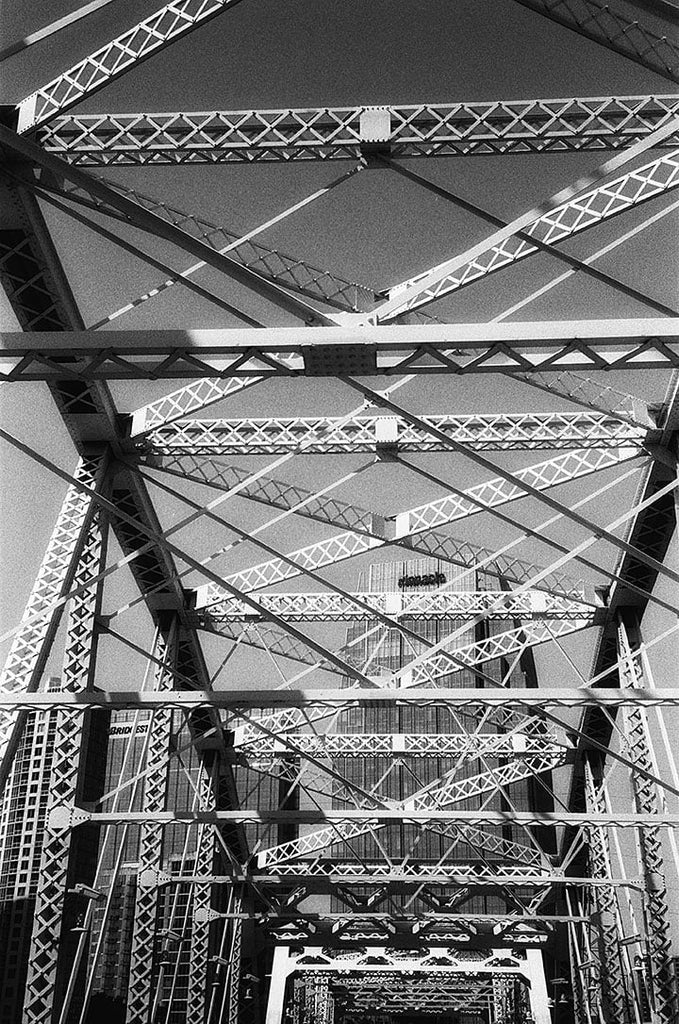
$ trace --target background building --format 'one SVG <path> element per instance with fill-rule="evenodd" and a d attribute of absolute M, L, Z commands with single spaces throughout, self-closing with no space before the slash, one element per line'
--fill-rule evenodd
<path fill-rule="evenodd" d="M 424 786 L 454 770 L 457 779 L 475 775 L 499 764 L 498 758 L 467 759 L 460 765 L 454 758 L 398 759 L 356 757 L 341 759 L 337 767 L 353 784 L 390 800 L 404 800 Z M 462 574 L 455 566 L 431 558 L 374 564 L 358 578 L 358 591 L 395 593 L 442 590 L 465 591 L 501 589 L 498 579 L 482 572 Z M 376 703 L 374 707 L 346 710 L 338 721 L 337 731 L 364 733 L 460 733 L 462 722 L 470 733 L 477 725 L 469 710 L 453 715 L 448 708 L 387 707 Z M 470 687 L 491 685 L 483 675 L 516 687 L 537 686 L 533 657 L 524 653 L 515 666 L 500 658 L 478 665 L 478 671 L 468 667 L 434 680 L 437 687 Z M 397 630 L 385 628 L 366 636 L 359 648 L 361 661 L 368 665 L 367 673 L 396 672 L 424 650 Z M 402 822 L 380 831 L 379 840 L 394 858 L 412 857 L 416 861 L 435 863 L 446 851 L 450 839 Z M 401 624 L 433 645 L 464 626 L 463 619 L 420 620 L 402 617 Z M 452 647 L 463 647 L 510 628 L 512 622 L 485 620 L 461 633 Z M 532 780 L 512 784 L 511 797 L 517 811 L 544 804 L 540 788 Z M 361 837 L 351 841 L 351 850 L 339 846 L 337 856 L 347 859 L 381 859 L 375 838 Z M 460 841 L 448 862 L 480 863 L 498 858 L 491 853 L 481 854 L 476 846 Z M 483 806 L 496 810 L 510 807 L 499 793 L 488 800 L 487 795 L 470 798 L 456 804 L 462 810 L 473 810 Z M 497 895 L 482 895 L 467 904 L 470 910 L 490 913 L 506 909 L 505 901 Z M 347 642 L 354 641 L 366 632 L 366 623 L 355 623 L 347 630 Z M 525 843 L 525 835 L 518 826 L 507 826 L 503 838 Z M 500 732 L 496 715 L 492 724 L 483 726 L 481 732 Z"/>
<path fill-rule="evenodd" d="M 0 804 L 0 1024 L 21 1024 L 23 1004 L 48 801 L 58 712 L 30 712 Z M 107 740 L 108 712 L 86 715 L 86 762 L 82 777 L 82 800 L 94 802 L 103 791 Z M 85 825 L 77 832 L 70 869 L 71 884 L 91 882 L 96 868 L 99 833 L 97 826 Z M 67 948 L 76 947 L 78 923 L 84 902 L 73 893 L 66 904 L 62 940 Z M 44 686 L 47 691 L 60 689 L 60 677 L 50 677 Z M 73 1005 L 76 1011 L 83 978 L 80 973 Z"/>

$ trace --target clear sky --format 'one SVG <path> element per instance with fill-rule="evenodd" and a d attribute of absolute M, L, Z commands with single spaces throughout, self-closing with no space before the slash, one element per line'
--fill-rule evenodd
<path fill-rule="evenodd" d="M 336 4 L 294 0 L 246 0 L 75 108 L 79 112 L 241 109 L 672 93 L 671 83 L 507 0 L 376 0 Z M 263 241 L 373 287 L 386 288 L 463 250 L 489 234 L 488 226 L 388 171 L 369 170 L 263 236 Z M 348 164 L 316 164 L 108 169 L 105 175 L 237 231 L 249 230 L 336 177 Z M 412 168 L 508 220 L 597 165 L 604 157 L 592 154 L 456 158 L 411 161 Z M 63 495 L 63 485 L 5 447 L 0 453 L 4 479 L 0 505 L 5 583 L 1 610 L 3 630 L 18 622 Z M 45 211 L 86 323 L 90 325 L 158 283 L 163 276 L 62 216 Z M 0 70 L 2 102 L 14 102 L 155 8 L 146 0 L 117 0 L 101 13 L 6 63 Z M 463 377 L 414 382 L 398 394 L 409 409 L 422 413 L 544 410 L 569 407 L 525 385 L 501 379 Z M 598 263 L 601 269 L 670 305 L 677 305 L 677 221 L 668 217 Z M 359 404 L 348 389 L 327 381 L 269 382 L 208 411 L 207 416 L 342 414 Z M 487 321 L 558 273 L 561 265 L 548 256 L 537 256 L 437 304 L 431 311 L 452 322 Z M 2 419 L 16 435 L 69 471 L 76 464 L 73 448 L 44 384 L 23 384 L 1 389 Z M 656 312 L 580 274 L 520 312 L 523 320 L 647 317 Z M 235 321 L 185 290 L 174 288 L 115 321 L 112 329 L 233 326 Z M 389 515 L 440 495 L 442 491 L 393 467 L 373 468 L 336 494 Z M 55 0 L 41 4 L 38 24 L 34 5 L 5 3 L 0 10 L 0 34 L 4 45 L 79 5 Z M 664 198 L 567 243 L 566 250 L 583 258 L 668 203 Z M 330 460 L 300 459 L 279 474 L 314 488 L 366 460 L 336 457 Z M 291 318 L 210 271 L 199 280 L 273 326 L 292 323 Z M 651 401 L 662 401 L 668 381 L 666 373 L 610 373 L 607 382 Z M 464 487 L 486 476 L 481 470 L 458 456 L 422 458 L 422 464 Z M 142 671 L 141 659 L 115 652 L 103 660 L 102 684 L 120 688 Z M 267 533 L 267 540 L 285 551 L 329 532 L 322 527 L 288 523 Z M 128 411 L 173 388 L 166 384 L 113 384 L 120 411 Z M 450 531 L 493 546 L 506 538 L 505 529 L 485 515 Z M 200 556 L 223 542 L 223 534 L 202 524 L 180 536 L 189 551 Z M 258 679 L 271 668 L 264 656 L 238 655 L 231 679 L 241 683 Z M 660 682 L 671 683 L 679 651 L 675 636 L 652 652 Z M 623 486 L 614 498 L 593 506 L 596 520 L 606 524 L 633 499 L 634 486 Z M 235 498 L 227 510 L 241 526 L 264 522 L 271 513 Z M 595 637 L 586 635 L 563 645 L 581 672 L 588 672 Z M 580 682 L 565 661 L 541 653 L 543 671 L 554 684 Z M 121 572 L 106 589 L 108 611 L 135 596 L 131 581 Z M 118 621 L 135 641 L 148 642 L 148 624 L 132 611 Z M 265 559 L 249 544 L 219 568 L 225 573 Z M 327 577 L 351 589 L 365 558 L 333 569 Z M 509 509 L 521 522 L 538 523 L 549 513 L 528 500 Z M 160 243 L 153 250 L 181 269 L 193 260 Z M 595 485 L 575 483 L 557 492 L 564 502 L 576 500 Z M 163 498 L 158 503 L 164 526 L 186 513 Z M 669 622 L 666 613 L 650 612 L 647 633 L 656 636 Z M 521 552 L 547 564 L 552 556 L 545 547 L 527 545 Z M 554 535 L 572 544 L 583 534 L 563 524 Z M 504 462 L 518 467 L 549 456 L 536 453 Z M 3 302 L 0 323 L 11 331 L 16 323 Z M 613 565 L 614 551 L 594 549 L 604 565 Z M 219 662 L 216 646 L 206 642 L 210 664 Z M 676 597 L 666 583 L 660 585 L 666 601 Z"/>

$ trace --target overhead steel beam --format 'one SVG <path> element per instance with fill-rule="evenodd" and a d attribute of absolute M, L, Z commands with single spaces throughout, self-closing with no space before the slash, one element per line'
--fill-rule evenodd
<path fill-rule="evenodd" d="M 492 576 L 505 578 L 512 583 L 521 584 L 537 576 L 541 578 L 538 587 L 572 599 L 585 599 L 583 582 L 560 572 L 542 575 L 544 568 L 507 553 L 497 553 L 466 540 L 461 540 L 441 531 L 430 530 L 418 535 L 387 538 L 387 518 L 326 494 L 316 498 L 313 492 L 279 479 L 265 476 L 238 492 L 242 497 L 274 507 L 294 511 L 296 515 L 336 526 L 349 526 L 351 531 L 305 547 L 289 554 L 295 560 L 302 559 L 314 568 L 332 564 L 389 543 L 468 569 L 475 566 Z M 215 460 L 188 456 L 162 460 L 162 470 L 222 490 L 228 490 L 251 475 L 246 471 L 232 466 L 222 466 Z M 298 575 L 278 559 L 255 567 L 257 571 L 248 572 L 248 586 L 258 589 Z"/>
<path fill-rule="evenodd" d="M 648 200 L 672 190 L 679 185 L 679 151 L 674 150 L 671 154 L 636 169 L 602 186 L 590 190 L 574 199 L 568 199 L 545 214 L 535 215 L 535 219 L 520 226 L 525 233 L 551 245 L 587 230 Z M 412 288 L 408 303 L 402 305 L 394 301 L 390 310 L 384 309 L 379 317 L 385 321 L 395 318 L 406 312 L 412 315 L 432 302 L 484 278 L 489 275 L 537 253 L 538 247 L 510 234 L 499 241 L 493 235 L 486 246 L 477 246 L 465 260 L 448 261 L 440 278 L 435 274 L 425 287 L 418 290 L 417 286 L 428 276 L 427 270 L 385 291 L 390 301 L 402 295 L 406 288 Z"/>
<path fill-rule="evenodd" d="M 637 320 L 617 320 L 527 323 L 400 325 L 366 327 L 234 329 L 224 330 L 116 331 L 100 337 L 87 332 L 0 334 L 0 380 L 54 380 L 68 375 L 92 380 L 181 378 L 186 377 L 251 377 L 365 375 L 464 373 L 516 373 L 539 372 L 567 366 L 572 369 L 671 369 L 679 367 L 679 318 L 649 318 Z"/>
<path fill-rule="evenodd" d="M 152 196 L 119 181 L 109 182 L 117 191 L 136 202 L 142 207 L 173 224 L 177 224 L 190 234 L 257 273 L 264 279 L 280 284 L 291 291 L 322 302 L 341 310 L 357 311 L 371 308 L 379 296 L 373 287 L 347 280 L 341 275 L 278 248 L 273 249 L 259 240 L 261 234 L 353 177 L 364 165 L 358 165 L 289 208 L 244 234 L 240 234 L 172 204 L 165 199 Z M 113 216 L 113 212 L 73 183 L 66 182 L 61 190 L 41 180 L 40 190 L 60 195 L 78 205 Z M 162 293 L 181 276 L 188 279 L 205 265 L 201 262 L 183 270 L 176 278 L 159 286 L 157 292 Z M 118 310 L 95 324 L 97 329 L 117 319 Z M 132 300 L 134 308 L 147 300 L 148 292 Z"/>
<path fill-rule="evenodd" d="M 229 420 L 184 419 L 146 434 L 139 448 L 153 455 L 238 455 L 281 454 L 305 444 L 304 454 L 341 454 L 363 452 L 420 452 L 443 450 L 439 440 L 398 417 L 358 416 L 347 421 L 329 417 L 308 417 Z M 587 413 L 551 412 L 546 413 L 455 415 L 420 416 L 423 421 L 430 423 L 456 440 L 477 450 L 521 450 L 641 446 L 647 433 L 642 427 L 623 422 L 614 416 L 591 412 Z"/>
<path fill-rule="evenodd" d="M 55 118 L 38 133 L 39 142 L 47 150 L 79 166 L 162 165 L 361 159 L 376 127 L 380 130 L 382 146 L 394 157 L 545 153 L 617 149 L 641 139 L 679 111 L 678 96 L 645 96 L 510 100 L 398 105 L 197 112 L 76 114 Z M 660 143 L 667 147 L 679 143 L 679 132 Z"/>
<path fill-rule="evenodd" d="M 65 178 L 102 202 L 104 206 L 122 215 L 129 224 L 178 246 L 218 270 L 307 322 L 332 323 L 324 314 L 291 295 L 275 283 L 263 277 L 227 255 L 220 253 L 182 228 L 166 220 L 104 182 L 45 152 L 31 141 L 0 125 L 0 144 L 12 159 L 22 158 L 31 164 L 53 174 L 58 179 Z M 31 178 L 25 178 L 26 186 L 31 185 Z M 183 0 L 189 4 L 193 0 Z"/>
<path fill-rule="evenodd" d="M 48 692 L 17 694 L 0 693 L 0 707 L 33 710 L 60 708 L 73 710 L 100 707 L 115 710 L 146 708 L 194 709 L 204 707 L 244 709 L 253 708 L 304 708 L 316 705 L 337 708 L 354 708 L 368 703 L 422 706 L 440 705 L 517 707 L 522 708 L 599 706 L 608 708 L 637 705 L 667 707 L 679 706 L 679 689 L 671 687 L 646 691 L 636 689 L 632 692 L 590 687 L 573 688 L 505 689 L 444 688 L 394 689 L 350 688 L 339 689 L 278 690 L 174 691 L 160 694 L 138 691 L 114 691 L 76 694 Z"/>
<path fill-rule="evenodd" d="M 50 831 L 59 832 L 87 823 L 102 824 L 154 822 L 159 825 L 170 825 L 178 822 L 212 824 L 227 822 L 270 824 L 290 824 L 355 823 L 361 826 L 366 822 L 401 822 L 405 818 L 403 809 L 370 808 L 365 810 L 262 810 L 258 808 L 243 808 L 233 811 L 198 811 L 175 809 L 152 813 L 141 811 L 92 812 L 79 807 L 55 809 L 46 825 Z M 442 823 L 489 826 L 520 825 L 588 826 L 626 828 L 675 828 L 679 826 L 679 814 L 662 815 L 646 813 L 625 814 L 621 813 L 590 814 L 558 812 L 511 812 L 484 810 L 478 811 L 451 811 L 429 808 L 425 810 L 407 810 L 405 817 L 410 821 L 424 825 Z"/>
<path fill-rule="evenodd" d="M 485 611 L 490 611 L 489 618 L 510 619 L 570 619 L 594 618 L 600 609 L 582 602 L 555 597 L 543 591 L 527 590 L 515 596 L 511 592 L 490 590 L 458 592 L 444 589 L 446 580 L 406 584 L 407 577 L 403 577 L 402 592 L 390 593 L 371 591 L 356 595 L 363 602 L 395 618 L 405 617 L 409 620 L 432 621 L 439 619 L 457 619 L 471 617 Z M 365 612 L 340 594 L 330 592 L 260 593 L 259 600 L 282 616 L 301 621 L 346 621 L 365 618 Z M 252 612 L 239 602 L 226 598 L 217 603 L 208 586 L 195 592 L 196 607 L 213 620 L 242 621 L 252 616 Z M 442 589 L 409 591 L 408 587 L 440 585 Z"/>
<path fill-rule="evenodd" d="M 545 198 L 536 206 L 521 214 L 492 234 L 463 252 L 430 269 L 413 281 L 408 281 L 391 290 L 390 297 L 367 317 L 355 316 L 362 322 L 376 323 L 385 322 L 396 315 L 421 305 L 423 301 L 430 301 L 430 296 L 440 294 L 450 277 L 467 265 L 496 247 L 500 247 L 513 236 L 530 228 L 536 221 L 574 199 L 582 197 L 586 190 L 598 181 L 606 177 L 673 133 L 679 125 L 679 117 L 671 120 L 641 141 L 596 167 L 572 184 Z"/>
<path fill-rule="evenodd" d="M 159 52 L 180 36 L 186 34 L 228 8 L 236 5 L 239 0 L 171 0 L 142 21 L 84 58 L 19 103 L 19 131 L 25 132 L 42 123 L 103 87 L 110 81 L 135 67 L 154 53 Z"/>
<path fill-rule="evenodd" d="M 518 230 L 512 236 L 530 245 L 534 245 L 541 251 L 566 264 L 572 270 L 584 274 L 634 300 L 644 307 L 669 316 L 677 315 L 677 309 L 593 266 L 592 262 L 585 261 L 562 251 L 551 243 L 547 243 L 523 230 Z M 437 196 L 497 227 L 502 228 L 507 225 L 507 221 L 491 213 L 486 209 L 456 193 L 425 178 L 402 165 L 391 160 L 383 159 L 383 165 Z"/>
<path fill-rule="evenodd" d="M 545 885 L 556 886 L 612 886 L 642 890 L 642 879 L 617 877 L 602 879 L 588 876 L 572 877 L 556 872 L 547 872 L 540 866 L 528 874 L 525 868 L 513 865 L 494 863 L 491 869 L 459 865 L 437 869 L 417 862 L 395 868 L 388 864 L 363 864 L 341 861 L 333 859 L 312 863 L 287 865 L 274 875 L 266 873 L 256 874 L 202 876 L 149 872 L 139 876 L 139 885 L 159 887 L 176 884 L 188 884 L 195 881 L 209 881 L 215 884 L 232 884 L 236 881 L 279 887 L 297 885 L 303 880 L 305 892 L 329 892 L 335 884 L 359 885 L 402 886 L 404 891 L 423 885 L 479 888 L 504 886 L 509 882 L 524 887 L 539 888 Z"/>
<path fill-rule="evenodd" d="M 661 36 L 657 32 L 634 19 L 616 3 L 603 3 L 598 0 L 514 0 L 523 6 L 550 19 L 672 81 L 679 81 L 679 46 L 671 33 Z M 659 2 L 642 5 L 660 17 L 670 14 L 671 20 L 676 20 L 676 9 L 663 0 Z"/>
<path fill-rule="evenodd" d="M 648 605 L 648 598 L 643 597 L 640 588 L 647 594 L 653 593 L 658 574 L 653 567 L 640 561 L 631 552 L 621 552 L 616 568 L 618 580 L 611 585 L 608 602 L 612 618 L 600 637 L 593 660 L 592 675 L 598 676 L 603 673 L 601 687 L 608 689 L 620 686 L 616 629 L 614 624 L 616 614 L 630 615 L 641 620 Z M 677 523 L 676 497 L 669 492 L 664 497 L 645 508 L 635 517 L 629 532 L 629 543 L 650 555 L 657 562 L 664 561 Z M 659 418 L 666 426 L 663 442 L 676 456 L 679 407 L 679 385 L 675 378 L 670 384 Z M 580 725 L 584 737 L 593 737 L 605 747 L 609 744 L 614 728 L 611 717 L 592 708 L 584 711 Z M 587 741 L 583 738 L 579 743 L 579 754 L 574 767 L 568 799 L 568 808 L 582 810 L 586 805 L 586 794 L 583 753 Z M 676 477 L 676 467 L 655 460 L 648 469 L 643 487 L 643 498 L 653 496 Z"/>
<path fill-rule="evenodd" d="M 286 740 L 303 753 L 308 752 L 316 757 L 445 757 L 455 756 L 478 757 L 500 757 L 557 754 L 564 750 L 565 742 L 557 743 L 552 736 L 543 734 L 534 735 L 519 731 L 507 734 L 423 733 L 349 733 L 335 732 L 316 735 L 304 733 L 286 734 Z M 289 753 L 289 748 L 274 737 L 261 735 L 253 739 L 248 739 L 242 727 L 235 727 L 233 745 L 247 760 L 280 758 Z"/>
<path fill-rule="evenodd" d="M 262 923 L 293 922 L 345 922 L 376 920 L 393 920 L 393 915 L 378 911 L 319 913 L 302 911 L 285 913 L 261 912 L 242 913 L 238 914 L 208 910 L 209 920 L 226 919 L 254 920 Z M 416 913 L 404 912 L 403 918 L 396 918 L 404 922 L 429 921 L 443 923 L 448 920 L 457 921 L 468 921 L 472 924 L 477 923 L 505 923 L 516 924 L 523 921 L 550 922 L 584 921 L 590 919 L 585 916 L 539 914 L 495 913 L 453 913 L 423 912 Z"/>

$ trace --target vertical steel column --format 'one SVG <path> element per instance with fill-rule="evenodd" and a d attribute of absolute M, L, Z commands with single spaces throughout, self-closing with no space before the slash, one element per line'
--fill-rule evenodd
<path fill-rule="evenodd" d="M 191 935 L 186 1024 L 203 1024 L 205 1016 L 206 1004 L 210 922 L 208 913 L 211 900 L 211 884 L 206 882 L 197 882 L 192 887 L 193 917 L 191 925 Z M 214 850 L 214 830 L 212 825 L 200 825 L 198 833 L 195 860 L 195 875 L 200 876 L 210 876 L 213 872 Z M 207 766 L 202 766 L 200 774 L 200 810 L 210 810 L 215 808 L 214 786 L 213 773 L 207 770 Z"/>
<path fill-rule="evenodd" d="M 574 922 L 568 921 L 568 933 L 570 960 L 570 970 L 572 986 L 573 1004 L 573 1009 L 575 1024 L 591 1024 L 591 1013 L 584 987 L 584 978 L 581 963 L 579 944 Z M 572 917 L 573 909 L 569 892 L 567 888 L 565 893 L 567 913 Z"/>
<path fill-rule="evenodd" d="M 92 497 L 72 485 L 67 492 L 26 607 L 21 628 L 14 638 L 0 681 L 0 690 L 12 692 L 37 689 L 63 609 L 56 609 L 35 620 L 34 617 L 49 607 L 70 589 L 93 509 Z M 1 713 L 0 718 L 0 788 L 1 792 L 14 755 L 26 714 Z M 79 482 L 94 489 L 100 485 L 107 461 L 105 454 L 101 453 L 89 458 L 81 458 L 74 475 Z"/>
<path fill-rule="evenodd" d="M 72 873 L 72 834 L 69 828 L 50 826 L 51 816 L 59 810 L 69 808 L 78 801 L 84 750 L 85 721 L 81 712 L 56 711 L 56 729 L 46 830 L 43 844 L 29 959 L 23 1015 L 24 1024 L 48 1024 L 57 1005 L 59 953 L 64 939 L 63 915 L 66 892 Z M 62 689 L 72 692 L 84 691 L 91 686 L 95 667 L 96 643 L 95 619 L 99 609 L 102 588 L 100 584 L 87 588 L 70 602 L 63 668 Z M 91 522 L 78 563 L 74 583 L 85 585 L 99 574 L 104 554 L 104 545 L 99 520 L 96 516 Z"/>
<path fill-rule="evenodd" d="M 153 969 L 159 896 L 158 886 L 141 886 L 138 881 L 137 888 L 131 954 L 126 1020 L 127 1024 L 144 1024 L 148 1020 L 151 1003 Z M 172 714 L 170 710 L 160 709 L 153 713 L 149 721 L 150 735 L 146 764 L 147 772 L 144 785 L 143 810 L 153 812 L 165 810 L 166 803 Z M 163 841 L 163 825 L 144 823 L 141 828 L 139 858 L 139 876 L 145 871 L 160 871 L 162 867 Z M 177 625 L 175 620 L 165 638 L 159 638 L 156 658 L 172 667 L 176 656 Z M 155 690 L 171 689 L 173 683 L 171 669 L 159 666 L 156 673 Z"/>
<path fill-rule="evenodd" d="M 624 1024 L 628 1019 L 628 1007 L 627 994 L 624 982 L 618 926 L 619 911 L 615 889 L 611 886 L 594 886 L 592 897 L 596 907 L 600 925 L 599 934 L 600 958 L 606 966 L 600 976 L 602 989 L 601 993 L 604 1018 L 607 1024 Z M 587 829 L 590 860 L 590 873 L 594 879 L 612 878 L 608 834 L 605 828 L 592 827 Z M 587 808 L 591 814 L 606 813 L 605 804 L 595 785 L 591 765 L 587 761 L 584 765 Z"/>
<path fill-rule="evenodd" d="M 287 979 L 291 969 L 289 951 L 288 947 L 278 946 L 274 950 L 273 960 L 269 990 L 265 1024 L 282 1024 L 285 1002 L 285 992 Z"/>
<path fill-rule="evenodd" d="M 638 829 L 638 846 L 644 883 L 644 904 L 647 928 L 650 966 L 650 982 L 655 1020 L 660 1024 L 677 1024 L 677 999 L 672 961 L 666 887 L 660 829 L 655 826 Z M 621 663 L 621 682 L 623 686 L 644 686 L 643 673 L 640 658 L 632 658 L 632 647 L 639 648 L 641 638 L 638 623 L 633 621 L 629 627 L 620 615 L 618 627 L 618 653 Z M 636 763 L 641 769 L 653 774 L 654 764 L 651 755 L 646 713 L 640 706 L 623 709 L 626 737 Z M 636 811 L 641 814 L 659 814 L 660 809 L 655 784 L 633 769 L 631 775 Z"/>
<path fill-rule="evenodd" d="M 548 1001 L 548 997 L 542 952 L 537 949 L 526 949 L 525 953 L 527 972 L 530 982 L 529 998 L 532 1018 L 535 1024 L 552 1024 Z"/>
<path fill-rule="evenodd" d="M 242 965 L 242 923 L 241 919 L 233 918 L 232 925 L 231 960 L 229 969 L 225 1024 L 239 1024 L 240 988 Z M 236 915 L 242 912 L 242 902 L 240 894 L 233 899 L 233 910 Z"/>

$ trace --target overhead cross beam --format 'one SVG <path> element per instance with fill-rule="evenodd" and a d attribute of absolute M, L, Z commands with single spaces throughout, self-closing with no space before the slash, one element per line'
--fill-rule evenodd
<path fill-rule="evenodd" d="M 388 543 L 468 569 L 475 566 L 492 576 L 505 578 L 512 583 L 523 583 L 536 576 L 540 576 L 538 587 L 569 598 L 580 599 L 584 596 L 583 582 L 559 572 L 542 575 L 542 567 L 506 552 L 495 552 L 469 541 L 453 537 L 441 531 L 429 530 L 419 535 L 387 537 L 387 521 L 385 517 L 323 493 L 319 496 L 295 484 L 263 475 L 252 485 L 245 486 L 238 493 L 243 497 L 272 507 L 290 511 L 301 517 L 333 525 L 351 527 L 350 532 L 340 534 L 289 553 L 291 558 L 313 568 L 334 564 Z M 228 490 L 248 477 L 247 470 L 222 465 L 213 459 L 181 457 L 172 459 L 162 458 L 162 469 L 172 474 L 222 490 Z M 247 571 L 249 587 L 258 589 L 299 574 L 276 559 Z"/>
<path fill-rule="evenodd" d="M 675 308 L 593 266 L 591 261 L 584 261 L 523 230 L 517 230 L 511 237 L 535 247 L 542 252 L 569 266 L 571 271 L 581 273 L 631 299 L 643 306 L 665 315 L 674 316 L 677 312 Z M 507 221 L 491 213 L 487 209 L 436 183 L 391 160 L 383 159 L 383 164 L 403 177 L 437 196 L 499 228 L 507 227 Z"/>
<path fill-rule="evenodd" d="M 216 824 L 222 821 L 227 822 L 275 824 L 279 823 L 318 824 L 325 822 L 352 823 L 361 828 L 364 822 L 401 822 L 404 816 L 403 809 L 327 810 L 262 810 L 258 808 L 244 808 L 234 811 L 195 811 L 176 809 L 153 813 L 141 811 L 91 812 L 75 806 L 64 811 L 54 812 L 48 823 L 49 829 L 56 832 L 70 829 L 89 822 L 100 824 L 112 824 L 126 821 L 135 823 L 152 822 L 167 825 L 179 822 Z M 427 808 L 427 810 L 408 810 L 405 816 L 414 823 L 489 825 L 523 825 L 588 826 L 622 828 L 660 828 L 671 829 L 679 826 L 679 814 L 662 815 L 646 813 L 607 813 L 594 815 L 560 812 L 511 812 L 484 810 L 478 811 L 450 811 Z"/>
<path fill-rule="evenodd" d="M 469 618 L 487 610 L 491 619 L 532 619 L 579 620 L 584 617 L 594 619 L 598 611 L 596 607 L 582 602 L 560 598 L 542 591 L 525 591 L 515 596 L 511 592 L 497 591 L 407 590 L 408 584 L 404 582 L 402 592 L 364 592 L 358 595 L 361 601 L 397 619 L 405 616 L 410 621 L 430 621 Z M 339 593 L 322 592 L 260 593 L 259 600 L 282 616 L 301 621 L 349 621 L 366 617 L 366 612 Z M 212 620 L 243 621 L 252 616 L 252 611 L 235 601 L 227 599 L 214 604 L 214 595 L 208 595 L 209 587 L 196 592 L 196 607 Z M 205 606 L 206 598 L 212 602 Z M 418 586 L 431 586 L 427 583 Z"/>
<path fill-rule="evenodd" d="M 609 708 L 635 705 L 679 707 L 679 689 L 667 687 L 655 690 L 636 689 L 632 692 L 590 687 L 522 689 L 426 688 L 397 690 L 351 687 L 340 689 L 325 688 L 277 690 L 267 689 L 208 691 L 173 691 L 160 694 L 138 691 L 113 691 L 88 693 L 43 692 L 12 694 L 0 693 L 0 707 L 33 710 L 54 708 L 65 709 L 109 708 L 113 710 L 165 707 L 190 710 L 207 707 L 244 710 L 255 708 L 308 708 L 316 705 L 336 709 L 360 707 L 372 703 L 417 706 L 426 707 L 451 703 L 457 707 L 490 706 L 530 709 L 549 707 L 597 707 Z"/>
<path fill-rule="evenodd" d="M 308 322 L 333 323 L 326 316 L 298 298 L 290 295 L 274 282 L 263 277 L 229 256 L 221 253 L 175 224 L 168 221 L 104 182 L 46 153 L 33 142 L 0 125 L 0 144 L 13 159 L 20 158 L 55 175 L 58 181 L 61 177 L 71 181 L 91 196 L 102 202 L 104 206 L 120 214 L 133 226 L 157 236 L 185 250 L 204 262 L 261 295 L 268 298 L 275 304 Z M 32 183 L 29 177 L 24 180 L 27 186 Z M 193 0 L 184 0 L 187 4 Z"/>
<path fill-rule="evenodd" d="M 184 419 L 146 434 L 140 446 L 141 451 L 154 455 L 208 455 L 212 456 L 278 454 L 293 450 L 304 442 L 304 454 L 343 454 L 363 452 L 420 452 L 442 450 L 441 441 L 397 417 L 357 416 L 340 424 L 338 418 L 314 417 L 200 420 Z M 479 450 L 520 450 L 613 447 L 643 444 L 646 432 L 609 414 L 550 412 L 546 413 L 442 415 L 420 417 L 458 441 Z M 318 434 L 322 428 L 326 436 Z"/>
<path fill-rule="evenodd" d="M 54 380 L 67 375 L 96 380 L 174 379 L 184 377 L 264 377 L 366 375 L 493 373 L 536 373 L 563 367 L 571 369 L 679 369 L 679 318 L 647 318 L 636 320 L 477 324 L 390 325 L 377 327 L 269 328 L 264 330 L 118 331 L 100 338 L 87 332 L 19 334 L 5 331 L 0 337 L 1 380 Z"/>
<path fill-rule="evenodd" d="M 530 735 L 524 732 L 513 732 L 509 734 L 419 733 L 344 733 L 334 731 L 318 735 L 311 733 L 287 734 L 286 738 L 296 749 L 310 753 L 317 757 L 446 757 L 463 755 L 473 757 L 481 755 L 495 757 L 540 754 L 555 754 L 563 750 L 563 744 L 557 744 L 551 737 L 544 735 Z M 234 743 L 248 759 L 270 759 L 283 757 L 289 749 L 274 738 L 262 735 L 249 740 L 240 726 L 234 729 Z"/>
<path fill-rule="evenodd" d="M 644 67 L 673 82 L 679 81 L 679 47 L 671 26 L 676 26 L 676 8 L 665 0 L 644 6 L 661 18 L 666 17 L 669 23 L 667 35 L 662 35 L 635 19 L 631 19 L 626 11 L 616 3 L 603 3 L 599 0 L 514 0 L 519 4 L 544 16 L 628 58 Z"/>
<path fill-rule="evenodd" d="M 406 157 L 546 153 L 615 149 L 631 144 L 661 125 L 666 118 L 679 112 L 678 96 L 645 96 L 510 100 L 404 105 L 195 112 L 79 114 L 57 117 L 39 131 L 38 138 L 44 149 L 80 166 L 164 165 L 312 161 L 361 159 L 373 124 L 378 121 L 391 157 Z M 679 143 L 679 132 L 660 143 L 669 146 Z"/>
<path fill-rule="evenodd" d="M 188 33 L 235 4 L 240 0 L 171 0 L 148 17 L 75 64 L 19 103 L 19 131 L 24 132 L 54 117 L 59 111 L 67 109 L 133 68 L 153 54 L 159 52 L 177 38 Z"/>
<path fill-rule="evenodd" d="M 387 321 L 397 315 L 419 307 L 450 290 L 449 282 L 477 260 L 499 249 L 520 232 L 530 233 L 540 222 L 544 222 L 554 212 L 562 212 L 575 198 L 579 204 L 594 194 L 586 192 L 592 185 L 613 173 L 674 132 L 679 124 L 679 118 L 674 118 L 641 141 L 596 167 L 572 184 L 545 198 L 534 207 L 521 214 L 486 238 L 457 255 L 453 256 L 414 279 L 404 282 L 391 290 L 388 298 L 367 317 L 356 315 L 360 322 L 378 323 Z M 542 237 L 542 241 L 551 244 L 552 240 Z M 529 243 L 516 239 L 530 248 Z"/>

